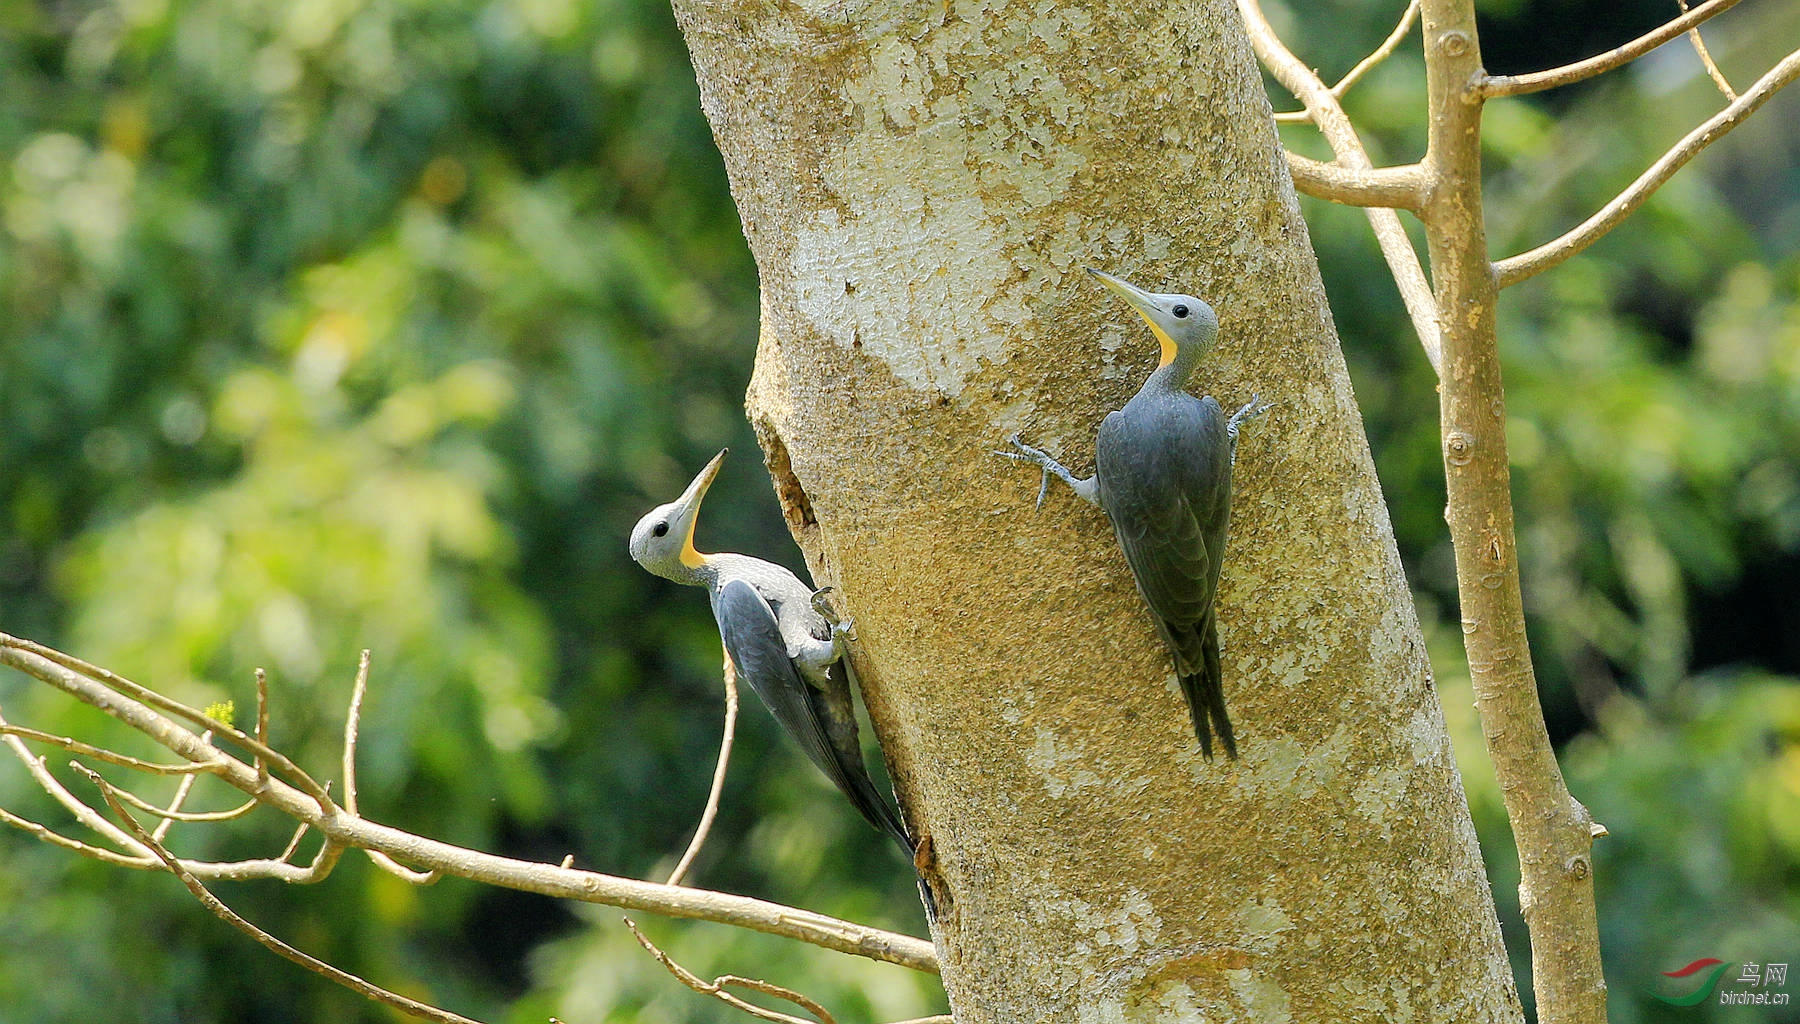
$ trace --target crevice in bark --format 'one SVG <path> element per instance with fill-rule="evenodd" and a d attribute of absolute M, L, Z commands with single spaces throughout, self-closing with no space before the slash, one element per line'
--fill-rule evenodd
<path fill-rule="evenodd" d="M 777 498 L 789 528 L 803 547 L 810 550 L 809 543 L 818 524 L 809 496 L 793 470 L 787 446 L 773 423 L 766 417 L 752 412 L 752 426 L 764 455 L 764 461 L 773 481 Z"/>

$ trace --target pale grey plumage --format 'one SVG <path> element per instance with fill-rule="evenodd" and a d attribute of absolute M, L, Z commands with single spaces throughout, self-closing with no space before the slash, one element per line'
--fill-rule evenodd
<path fill-rule="evenodd" d="M 1254 399 L 1227 420 L 1213 397 L 1196 398 L 1183 387 L 1198 362 L 1215 342 L 1218 324 L 1212 307 L 1190 295 L 1148 293 L 1120 279 L 1089 268 L 1089 272 L 1127 300 L 1145 318 L 1162 347 L 1162 362 L 1126 407 L 1106 415 L 1096 441 L 1096 475 L 1080 479 L 1047 454 L 1012 437 L 1017 452 L 997 453 L 1038 463 L 1046 474 L 1064 479 L 1081 497 L 1105 509 L 1138 587 L 1171 654 L 1203 755 L 1211 759 L 1214 733 L 1232 758 L 1238 753 L 1223 697 L 1214 603 L 1227 536 L 1236 435 L 1240 422 L 1265 408 Z"/>
<path fill-rule="evenodd" d="M 815 604 L 815 592 L 785 568 L 757 558 L 733 553 L 703 554 L 693 548 L 692 535 L 700 504 L 727 452 L 721 450 L 678 499 L 646 514 L 634 528 L 629 545 L 632 558 L 649 571 L 679 583 L 707 587 L 724 647 L 738 675 L 761 699 L 787 734 L 871 824 L 888 833 L 911 854 L 913 846 L 896 810 L 879 794 L 863 762 L 851 690 L 848 658 L 843 656 L 841 631 Z"/>

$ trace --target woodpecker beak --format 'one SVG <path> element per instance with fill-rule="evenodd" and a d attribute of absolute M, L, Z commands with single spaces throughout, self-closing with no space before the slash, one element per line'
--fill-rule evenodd
<path fill-rule="evenodd" d="M 1167 332 L 1157 321 L 1152 312 L 1161 313 L 1151 294 L 1118 277 L 1102 272 L 1091 267 L 1083 267 L 1086 271 L 1120 296 L 1139 312 L 1149 326 L 1161 349 L 1160 366 L 1167 366 L 1175 357 L 1178 348 Z"/>
<path fill-rule="evenodd" d="M 1154 308 L 1151 294 L 1118 277 L 1111 275 L 1090 267 L 1083 267 L 1086 271 L 1147 316 L 1149 310 Z"/>
<path fill-rule="evenodd" d="M 724 458 L 729 452 L 728 448 L 722 450 L 702 469 L 675 503 L 690 515 L 696 509 L 718 474 Z"/>
<path fill-rule="evenodd" d="M 693 539 L 700 504 L 717 475 L 729 449 L 723 449 L 707 464 L 678 499 L 673 504 L 678 533 L 682 538 L 682 546 L 678 554 L 679 561 L 691 568 L 703 565 L 710 556 L 699 552 L 694 548 Z"/>

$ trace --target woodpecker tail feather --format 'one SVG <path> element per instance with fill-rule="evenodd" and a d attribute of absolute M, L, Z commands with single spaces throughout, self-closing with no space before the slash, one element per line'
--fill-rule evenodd
<path fill-rule="evenodd" d="M 1213 730 L 1221 741 L 1229 758 L 1235 761 L 1238 757 L 1233 730 L 1228 716 L 1223 694 L 1220 660 L 1220 648 L 1216 626 L 1216 618 L 1209 615 L 1206 622 L 1203 640 L 1204 661 L 1207 681 L 1204 691 Z"/>
<path fill-rule="evenodd" d="M 1189 709 L 1194 729 L 1204 756 L 1208 761 L 1213 759 L 1213 739 L 1216 734 L 1229 758 L 1235 760 L 1238 756 L 1233 731 L 1224 702 L 1216 620 L 1209 617 L 1202 628 L 1202 661 L 1197 672 L 1181 674 L 1179 678 Z"/>

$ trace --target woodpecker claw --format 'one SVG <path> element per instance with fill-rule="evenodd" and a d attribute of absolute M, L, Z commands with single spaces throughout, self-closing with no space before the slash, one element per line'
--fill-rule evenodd
<path fill-rule="evenodd" d="M 1227 422 L 1227 433 L 1234 441 L 1242 423 L 1264 413 L 1273 408 L 1273 404 L 1262 402 L 1259 394 L 1253 394 L 1252 399 L 1232 415 Z"/>
<path fill-rule="evenodd" d="M 1025 444 L 1016 433 L 1008 437 L 1009 442 L 1020 450 L 1016 452 L 995 451 L 991 454 L 1019 461 L 1031 462 L 1038 465 L 1042 472 L 1040 487 L 1034 507 L 1040 511 L 1047 495 L 1053 464 L 1058 465 L 1053 458 L 1039 449 Z"/>
<path fill-rule="evenodd" d="M 831 626 L 834 637 L 839 636 L 852 641 L 856 639 L 853 619 L 841 619 L 827 599 L 827 595 L 835 591 L 835 587 L 827 586 L 818 589 L 811 596 L 811 605 L 827 622 Z"/>

